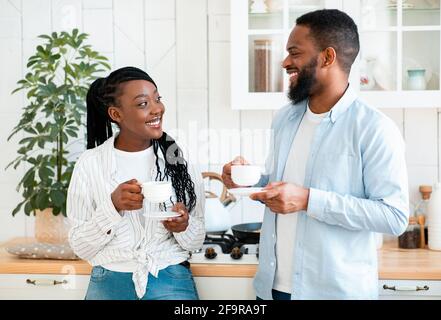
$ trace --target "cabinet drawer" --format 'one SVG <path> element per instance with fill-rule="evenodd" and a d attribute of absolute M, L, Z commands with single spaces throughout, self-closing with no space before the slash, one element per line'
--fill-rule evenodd
<path fill-rule="evenodd" d="M 385 279 L 379 281 L 379 295 L 380 299 L 441 299 L 441 281 L 425 280 L 389 280 Z"/>
<path fill-rule="evenodd" d="M 0 277 L 0 299 L 22 299 L 45 300 L 57 300 L 72 299 L 70 300 L 84 299 L 89 282 L 90 276 L 88 275 L 64 275 L 42 274 L 2 274 Z"/>

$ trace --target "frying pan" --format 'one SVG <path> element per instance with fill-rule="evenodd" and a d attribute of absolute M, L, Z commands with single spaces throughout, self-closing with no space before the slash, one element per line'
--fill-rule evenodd
<path fill-rule="evenodd" d="M 260 230 L 262 225 L 262 223 L 245 223 L 241 224 L 235 225 L 231 227 L 233 234 L 239 241 L 245 244 L 255 244 L 259 243 L 260 234 Z"/>

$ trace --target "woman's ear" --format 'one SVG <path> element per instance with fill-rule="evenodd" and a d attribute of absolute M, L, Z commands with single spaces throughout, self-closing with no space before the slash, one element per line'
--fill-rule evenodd
<path fill-rule="evenodd" d="M 110 106 L 108 109 L 108 114 L 112 120 L 119 124 L 122 120 L 122 114 L 120 108 L 114 107 L 115 106 Z"/>
<path fill-rule="evenodd" d="M 334 48 L 330 47 L 328 47 L 322 51 L 323 55 L 323 60 L 322 67 L 327 67 L 335 63 L 336 59 L 336 52 Z"/>

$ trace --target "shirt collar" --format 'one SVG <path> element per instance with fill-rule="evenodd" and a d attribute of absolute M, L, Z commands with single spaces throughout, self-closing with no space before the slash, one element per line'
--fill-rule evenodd
<path fill-rule="evenodd" d="M 330 111 L 331 122 L 335 123 L 339 116 L 342 114 L 350 107 L 357 97 L 356 92 L 353 90 L 351 85 L 349 84 L 345 92 L 338 102 L 334 105 Z"/>
<path fill-rule="evenodd" d="M 339 100 L 332 108 L 328 116 L 330 117 L 334 124 L 338 117 L 346 111 L 351 105 L 357 97 L 356 92 L 353 90 L 351 85 L 349 84 L 344 94 Z M 304 100 L 292 105 L 294 107 L 290 109 L 289 119 L 292 120 L 299 114 L 303 114 L 306 112 L 307 104 L 307 99 Z"/>
<path fill-rule="evenodd" d="M 114 146 L 115 139 L 118 135 L 118 133 L 116 133 L 105 141 L 100 147 L 102 147 L 102 153 L 103 157 L 102 161 L 104 170 L 104 172 L 109 172 L 112 177 L 113 177 L 117 174 L 116 158 Z M 161 161 L 165 161 L 162 152 L 158 149 L 157 155 L 158 157 Z"/>

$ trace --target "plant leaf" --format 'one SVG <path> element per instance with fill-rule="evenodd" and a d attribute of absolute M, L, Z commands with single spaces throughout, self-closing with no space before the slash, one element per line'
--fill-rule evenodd
<path fill-rule="evenodd" d="M 64 194 L 64 193 L 59 190 L 54 190 L 50 192 L 50 196 L 53 203 L 57 206 L 62 206 L 66 198 Z"/>

